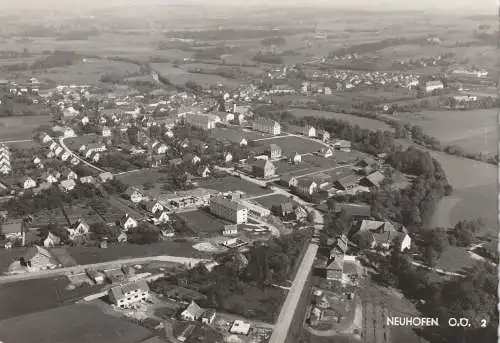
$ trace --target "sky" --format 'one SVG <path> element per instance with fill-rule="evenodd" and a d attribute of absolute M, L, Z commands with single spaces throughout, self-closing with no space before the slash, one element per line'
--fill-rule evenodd
<path fill-rule="evenodd" d="M 5 0 L 0 0 L 0 6 L 2 6 L 2 10 L 8 9 L 41 8 L 49 9 L 66 8 L 70 8 L 74 9 L 79 8 L 86 9 L 90 7 L 95 7 L 127 5 L 162 5 L 175 4 L 175 5 L 192 3 L 201 5 L 236 6 L 247 6 L 251 5 L 256 6 L 301 6 L 310 7 L 323 6 L 352 9 L 405 10 L 422 10 L 439 11 L 444 13 L 457 11 L 473 13 L 494 14 L 498 13 L 497 9 L 499 0 L 103 0 L 21 0 L 17 1 Z"/>

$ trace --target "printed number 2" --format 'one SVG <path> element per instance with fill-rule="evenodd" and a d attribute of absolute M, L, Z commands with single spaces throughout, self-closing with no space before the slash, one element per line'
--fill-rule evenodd
<path fill-rule="evenodd" d="M 481 322 L 481 327 L 484 328 L 487 326 L 487 322 L 486 319 L 482 319 Z"/>

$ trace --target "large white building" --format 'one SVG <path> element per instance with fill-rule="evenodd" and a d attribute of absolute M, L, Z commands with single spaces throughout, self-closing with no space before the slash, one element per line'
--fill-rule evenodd
<path fill-rule="evenodd" d="M 248 214 L 248 209 L 244 207 L 240 204 L 222 197 L 213 197 L 210 202 L 210 211 L 214 214 L 220 217 L 233 222 L 237 224 L 246 223 Z"/>
<path fill-rule="evenodd" d="M 150 291 L 148 286 L 145 280 L 140 280 L 135 282 L 112 287 L 109 292 L 109 298 L 112 303 L 122 308 L 127 308 L 136 303 L 147 300 L 150 295 Z"/>
<path fill-rule="evenodd" d="M 262 118 L 258 118 L 253 122 L 252 126 L 253 130 L 272 134 L 273 135 L 279 135 L 281 132 L 281 126 L 279 122 L 270 119 Z"/>

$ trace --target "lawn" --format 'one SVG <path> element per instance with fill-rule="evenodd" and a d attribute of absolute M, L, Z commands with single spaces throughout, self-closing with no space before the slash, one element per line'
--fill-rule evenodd
<path fill-rule="evenodd" d="M 167 174 L 159 172 L 158 170 L 152 169 L 143 169 L 135 171 L 116 176 L 116 178 L 125 184 L 132 186 L 140 186 L 146 182 L 150 182 L 156 184 L 163 179 L 167 179 Z"/>
<path fill-rule="evenodd" d="M 272 192 L 268 189 L 263 188 L 253 183 L 244 180 L 238 177 L 232 176 L 226 176 L 226 177 L 209 180 L 200 182 L 200 187 L 211 189 L 221 192 L 235 191 L 239 190 L 245 193 L 249 196 L 253 196 L 267 194 Z"/>
<path fill-rule="evenodd" d="M 27 140 L 32 138 L 33 131 L 41 125 L 50 124 L 52 120 L 52 116 L 17 116 L 13 117 L 6 117 L 0 118 L 0 141 L 21 140 Z"/>
<path fill-rule="evenodd" d="M 393 128 L 383 122 L 374 119 L 368 118 L 352 115 L 340 113 L 331 112 L 315 110 L 303 109 L 290 109 L 291 114 L 297 117 L 315 117 L 328 118 L 342 120 L 348 122 L 352 125 L 357 125 L 364 129 L 375 130 L 393 131 Z"/>
<path fill-rule="evenodd" d="M 469 153 L 474 153 L 495 154 L 497 151 L 497 142 L 498 138 L 496 130 L 497 118 L 497 109 L 489 109 L 485 110 L 455 111 L 426 111 L 416 114 L 402 114 L 401 119 L 406 123 L 420 125 L 425 133 L 435 137 L 444 144 L 457 145 L 465 151 Z"/>
<path fill-rule="evenodd" d="M 453 246 L 450 246 L 445 249 L 440 257 L 436 263 L 436 268 L 440 268 L 446 271 L 455 272 L 463 272 L 464 269 L 473 267 L 477 262 L 469 256 L 465 248 Z"/>
<path fill-rule="evenodd" d="M 64 141 L 67 147 L 71 150 L 75 152 L 78 152 L 79 148 L 83 145 L 87 145 L 90 143 L 96 143 L 102 140 L 102 139 L 103 138 L 96 134 L 86 134 L 76 137 L 68 138 Z"/>
<path fill-rule="evenodd" d="M 63 342 L 82 343 L 98 342 L 115 343 L 136 343 L 153 335 L 150 331 L 130 321 L 105 314 L 98 307 L 88 304 L 74 304 L 42 312 L 34 313 L 24 316 L 5 320 L 0 322 L 0 337 L 7 342 L 27 343 L 33 342 L 36 336 L 36 342 L 43 343 Z M 40 294 L 36 294 L 41 298 Z"/>
<path fill-rule="evenodd" d="M 28 248 L 14 248 L 10 249 L 0 249 L 0 274 L 2 274 L 8 272 L 8 268 L 13 262 L 18 261 L 21 256 L 23 256 L 27 249 Z"/>
<path fill-rule="evenodd" d="M 279 194 L 273 194 L 265 197 L 261 197 L 254 200 L 263 206 L 269 209 L 270 209 L 274 206 L 278 206 L 283 203 L 287 202 L 291 202 L 295 204 L 295 202 L 291 199 L 283 195 Z"/>
<path fill-rule="evenodd" d="M 0 320 L 21 316 L 35 312 L 44 311 L 61 305 L 65 303 L 74 301 L 84 296 L 94 293 L 99 290 L 94 287 L 84 286 L 71 291 L 65 289 L 69 284 L 68 279 L 63 276 L 52 278 L 45 278 L 2 284 L 0 284 L 0 302 L 3 306 L 0 306 Z M 2 331 L 4 327 L 3 322 L 0 322 L 0 337 L 4 338 Z M 17 339 L 12 341 L 18 342 Z"/>
<path fill-rule="evenodd" d="M 276 144 L 281 148 L 284 155 L 289 155 L 295 152 L 302 154 L 307 153 L 311 153 L 316 152 L 320 150 L 325 147 L 323 144 L 302 137 L 294 136 L 285 136 L 269 139 L 263 140 L 255 142 L 256 147 L 260 149 L 271 144 Z M 252 147 L 249 148 L 252 149 Z"/>
<path fill-rule="evenodd" d="M 211 135 L 218 140 L 225 140 L 229 141 L 233 143 L 239 144 L 244 137 L 248 141 L 263 138 L 270 137 L 270 135 L 250 130 L 237 127 L 217 127 L 211 131 Z"/>
<path fill-rule="evenodd" d="M 192 232 L 193 232 L 197 235 L 213 234 L 220 233 L 224 228 L 225 224 L 231 224 L 231 222 L 227 221 L 212 214 L 207 211 L 203 210 L 195 210 L 197 211 L 182 212 L 177 214 L 186 224 Z"/>
<path fill-rule="evenodd" d="M 110 245 L 105 249 L 101 249 L 97 247 L 68 247 L 67 250 L 69 254 L 73 257 L 78 264 L 90 264 L 118 260 L 118 259 L 137 258 L 142 257 L 166 255 L 199 258 L 206 258 L 208 254 L 205 254 L 192 248 L 191 243 L 165 242 L 160 242 L 148 245 L 136 245 L 132 244 L 116 245 Z"/>

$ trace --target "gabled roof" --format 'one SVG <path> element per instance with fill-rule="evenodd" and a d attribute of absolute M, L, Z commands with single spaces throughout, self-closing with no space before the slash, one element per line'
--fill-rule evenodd
<path fill-rule="evenodd" d="M 275 144 L 270 144 L 269 147 L 270 151 L 276 150 L 281 151 L 282 151 L 281 147 L 279 145 Z"/>
<path fill-rule="evenodd" d="M 146 282 L 145 280 L 138 280 L 138 281 L 118 286 L 112 287 L 110 290 L 114 297 L 117 301 L 125 297 L 125 294 L 135 290 L 141 290 L 145 292 L 149 292 L 149 287 Z"/>
<path fill-rule="evenodd" d="M 377 171 L 373 173 L 366 176 L 366 179 L 372 184 L 376 186 L 379 186 L 381 182 L 385 179 L 384 175 L 381 172 Z"/>
<path fill-rule="evenodd" d="M 189 314 L 193 316 L 196 319 L 200 318 L 204 311 L 200 306 L 193 301 L 191 301 L 191 302 L 188 306 L 183 312 L 183 314 Z"/>
<path fill-rule="evenodd" d="M 23 256 L 26 261 L 28 261 L 32 259 L 34 257 L 39 254 L 49 259 L 52 259 L 52 255 L 45 249 L 37 245 L 36 245 L 27 250 L 29 251 L 27 251 Z"/>
<path fill-rule="evenodd" d="M 293 204 L 290 202 L 283 202 L 285 203 L 281 203 L 280 206 L 282 212 L 286 212 L 286 213 L 294 211 L 293 210 Z"/>

